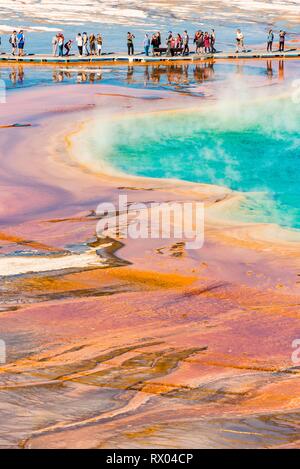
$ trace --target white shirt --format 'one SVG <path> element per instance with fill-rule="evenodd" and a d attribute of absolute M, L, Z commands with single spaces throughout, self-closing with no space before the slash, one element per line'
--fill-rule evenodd
<path fill-rule="evenodd" d="M 11 39 L 11 43 L 12 45 L 16 45 L 17 43 L 17 36 L 16 34 L 12 34 L 10 37 Z"/>
<path fill-rule="evenodd" d="M 77 36 L 76 39 L 77 44 L 79 47 L 83 46 L 83 40 L 82 36 Z"/>

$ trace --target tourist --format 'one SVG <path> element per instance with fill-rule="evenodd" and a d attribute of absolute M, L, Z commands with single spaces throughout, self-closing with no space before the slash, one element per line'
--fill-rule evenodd
<path fill-rule="evenodd" d="M 181 35 L 179 34 L 181 33 L 178 33 L 176 39 L 176 43 L 175 45 L 176 49 L 180 49 L 181 50 L 183 46 L 183 40 Z"/>
<path fill-rule="evenodd" d="M 128 32 L 127 35 L 127 43 L 128 55 L 134 55 L 134 43 L 135 35 L 130 32 Z"/>
<path fill-rule="evenodd" d="M 69 56 L 70 55 L 70 51 L 72 46 L 73 41 L 71 40 L 70 40 L 66 42 L 64 46 L 66 50 L 65 56 Z"/>
<path fill-rule="evenodd" d="M 156 35 L 157 39 L 158 47 L 160 47 L 162 43 L 161 38 L 161 33 L 158 31 Z"/>
<path fill-rule="evenodd" d="M 273 29 L 271 29 L 268 34 L 267 41 L 267 52 L 272 52 L 273 50 L 274 34 L 272 30 Z"/>
<path fill-rule="evenodd" d="M 201 54 L 203 54 L 204 50 L 204 35 L 202 31 L 198 31 L 196 34 L 195 38 L 196 46 L 196 53 Z"/>
<path fill-rule="evenodd" d="M 216 37 L 215 31 L 213 28 L 210 36 L 211 49 L 211 53 L 215 53 L 218 51 L 215 49 Z"/>
<path fill-rule="evenodd" d="M 280 52 L 284 52 L 285 48 L 285 40 L 286 32 L 281 30 L 279 34 L 279 50 Z"/>
<path fill-rule="evenodd" d="M 246 52 L 244 44 L 244 36 L 240 29 L 238 29 L 236 35 L 236 46 L 237 44 L 236 53 L 237 53 L 241 51 L 244 52 Z"/>
<path fill-rule="evenodd" d="M 145 37 L 143 43 L 144 47 L 144 51 L 146 56 L 149 56 L 149 52 L 150 46 L 151 45 L 149 36 L 146 32 Z"/>
<path fill-rule="evenodd" d="M 97 36 L 96 40 L 97 46 L 97 53 L 99 57 L 102 53 L 102 48 L 103 42 L 102 35 L 99 33 Z"/>
<path fill-rule="evenodd" d="M 76 36 L 76 41 L 78 49 L 79 54 L 82 58 L 83 52 L 83 38 L 81 34 L 82 33 L 78 33 L 77 38 Z"/>
<path fill-rule="evenodd" d="M 58 45 L 59 57 L 63 57 L 64 53 L 63 51 L 64 45 L 64 35 L 61 33 L 59 33 L 58 36 Z"/>
<path fill-rule="evenodd" d="M 168 56 L 172 56 L 173 54 L 172 49 L 173 35 L 171 31 L 170 31 L 166 40 L 167 50 L 166 55 Z"/>
<path fill-rule="evenodd" d="M 88 36 L 86 32 L 84 32 L 82 38 L 83 36 L 83 54 L 86 54 L 84 55 L 89 56 L 89 52 L 88 45 L 89 40 Z"/>
<path fill-rule="evenodd" d="M 55 58 L 57 54 L 58 42 L 58 37 L 56 34 L 54 37 L 53 35 L 52 42 L 52 53 Z"/>
<path fill-rule="evenodd" d="M 152 36 L 151 43 L 152 49 L 152 53 L 154 57 L 156 51 L 159 47 L 158 42 L 158 38 L 157 34 L 154 33 Z"/>
<path fill-rule="evenodd" d="M 185 30 L 183 36 L 183 48 L 182 55 L 189 55 L 189 36 L 187 30 Z"/>
<path fill-rule="evenodd" d="M 194 39 L 193 41 L 196 47 L 196 53 L 198 53 L 198 42 L 200 34 L 200 31 L 196 31 L 195 36 L 194 34 Z"/>
<path fill-rule="evenodd" d="M 25 37 L 23 30 L 20 30 L 18 34 L 17 35 L 17 44 L 18 54 L 19 56 L 23 56 L 24 55 Z"/>
<path fill-rule="evenodd" d="M 9 39 L 9 43 L 11 44 L 12 51 L 12 55 L 15 55 L 17 51 L 17 45 L 18 41 L 17 36 L 17 32 L 15 31 L 14 30 Z"/>
<path fill-rule="evenodd" d="M 204 37 L 204 42 L 205 54 L 208 54 L 210 52 L 211 48 L 210 37 L 208 33 L 209 32 L 205 32 Z"/>
<path fill-rule="evenodd" d="M 96 38 L 94 33 L 92 33 L 89 38 L 90 52 L 91 55 L 96 55 Z"/>
<path fill-rule="evenodd" d="M 176 40 L 174 36 L 172 34 L 171 43 L 171 51 L 172 49 L 174 54 L 174 50 L 176 47 Z"/>

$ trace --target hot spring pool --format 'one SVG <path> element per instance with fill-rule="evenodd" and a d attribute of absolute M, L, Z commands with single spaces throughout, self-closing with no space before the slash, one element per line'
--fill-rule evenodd
<path fill-rule="evenodd" d="M 103 158 L 108 164 L 125 173 L 140 176 L 175 179 L 226 186 L 234 190 L 246 193 L 246 198 L 241 207 L 240 216 L 244 221 L 276 223 L 284 227 L 300 229 L 300 108 L 288 98 L 270 101 L 264 100 L 228 105 L 214 105 L 203 110 L 168 113 L 155 113 L 148 115 L 116 120 L 104 127 L 91 130 L 87 143 L 89 150 L 96 158 Z"/>

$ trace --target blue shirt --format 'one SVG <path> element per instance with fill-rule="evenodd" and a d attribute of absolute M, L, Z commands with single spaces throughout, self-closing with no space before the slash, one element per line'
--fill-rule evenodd
<path fill-rule="evenodd" d="M 17 36 L 18 42 L 20 43 L 24 43 L 24 35 L 21 33 L 20 32 Z"/>

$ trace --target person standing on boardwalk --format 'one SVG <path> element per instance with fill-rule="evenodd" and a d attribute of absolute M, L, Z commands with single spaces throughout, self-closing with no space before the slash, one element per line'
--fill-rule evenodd
<path fill-rule="evenodd" d="M 58 41 L 58 37 L 56 34 L 54 37 L 53 35 L 52 42 L 52 53 L 55 58 L 57 54 Z"/>
<path fill-rule="evenodd" d="M 155 54 L 156 49 L 160 48 L 159 47 L 158 43 L 158 39 L 157 34 L 154 33 L 152 36 L 151 41 L 152 51 L 153 57 Z"/>
<path fill-rule="evenodd" d="M 213 28 L 210 36 L 211 49 L 211 53 L 215 53 L 218 51 L 215 49 L 216 37 L 215 31 Z"/>
<path fill-rule="evenodd" d="M 59 57 L 63 57 L 64 53 L 63 51 L 64 45 L 64 37 L 62 33 L 61 32 L 58 36 L 58 43 Z"/>
<path fill-rule="evenodd" d="M 181 33 L 178 33 L 176 38 L 176 42 L 175 45 L 176 49 L 180 49 L 180 51 L 183 47 L 183 40 L 181 35 L 179 34 Z"/>
<path fill-rule="evenodd" d="M 272 52 L 273 50 L 274 34 L 272 30 L 270 30 L 268 34 L 267 41 L 267 52 Z"/>
<path fill-rule="evenodd" d="M 76 36 L 76 41 L 78 49 L 79 55 L 82 56 L 83 54 L 83 38 L 81 34 L 82 33 L 78 33 L 77 38 Z"/>
<path fill-rule="evenodd" d="M 196 54 L 199 53 L 198 46 L 198 42 L 200 34 L 200 31 L 196 31 L 194 38 L 194 43 L 196 47 Z"/>
<path fill-rule="evenodd" d="M 157 39 L 157 47 L 160 48 L 161 44 L 162 44 L 161 35 L 160 31 L 158 31 L 156 35 Z"/>
<path fill-rule="evenodd" d="M 17 35 L 17 44 L 18 54 L 19 56 L 23 56 L 24 54 L 25 38 L 23 30 L 22 31 L 21 29 Z"/>
<path fill-rule="evenodd" d="M 144 51 L 146 56 L 149 56 L 150 45 L 151 45 L 149 36 L 146 32 L 145 37 L 143 43 L 144 47 Z"/>
<path fill-rule="evenodd" d="M 201 54 L 205 53 L 204 52 L 204 35 L 202 31 L 198 31 L 195 38 L 196 40 L 196 53 Z"/>
<path fill-rule="evenodd" d="M 84 55 L 89 56 L 88 42 L 89 42 L 88 36 L 86 32 L 84 32 L 82 37 L 83 39 L 83 54 L 86 54 Z"/>
<path fill-rule="evenodd" d="M 189 36 L 187 30 L 185 30 L 183 36 L 183 50 L 182 54 L 183 56 L 187 55 L 188 57 L 189 53 Z"/>
<path fill-rule="evenodd" d="M 17 35 L 17 42 L 18 54 L 19 56 L 23 56 L 24 55 L 25 39 L 24 31 L 21 29 Z"/>
<path fill-rule="evenodd" d="M 96 40 L 97 46 L 97 53 L 99 57 L 102 53 L 102 46 L 103 42 L 102 35 L 99 33 L 97 36 Z"/>
<path fill-rule="evenodd" d="M 14 30 L 9 39 L 9 41 L 10 42 L 12 49 L 12 55 L 15 55 L 17 51 L 17 32 L 15 31 Z"/>
<path fill-rule="evenodd" d="M 204 42 L 205 54 L 208 54 L 209 53 L 211 48 L 210 37 L 208 33 L 209 32 L 205 32 L 204 37 Z"/>
<path fill-rule="evenodd" d="M 172 49 L 173 35 L 171 31 L 170 31 L 166 40 L 167 50 L 166 55 L 168 56 L 172 56 Z"/>
<path fill-rule="evenodd" d="M 285 48 L 285 40 L 286 32 L 281 30 L 279 34 L 279 50 L 280 52 L 284 52 Z"/>
<path fill-rule="evenodd" d="M 175 49 L 176 47 L 176 39 L 172 34 L 171 45 L 171 49 Z"/>
<path fill-rule="evenodd" d="M 135 38 L 134 34 L 133 34 L 130 32 L 128 32 L 127 35 L 127 43 L 128 55 L 134 55 L 134 42 L 133 42 Z"/>
<path fill-rule="evenodd" d="M 90 52 L 91 55 L 95 55 L 96 53 L 96 38 L 94 34 L 95 33 L 91 33 L 89 38 Z"/>
<path fill-rule="evenodd" d="M 244 42 L 244 34 L 240 31 L 242 30 L 238 29 L 236 35 L 236 43 L 237 47 L 236 52 L 237 53 L 241 51 L 244 52 L 246 52 Z"/>

